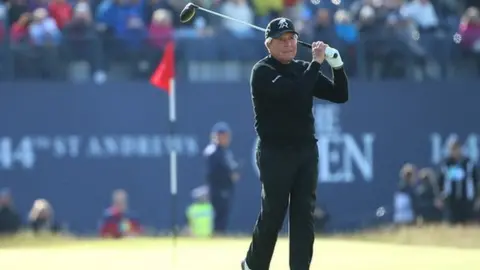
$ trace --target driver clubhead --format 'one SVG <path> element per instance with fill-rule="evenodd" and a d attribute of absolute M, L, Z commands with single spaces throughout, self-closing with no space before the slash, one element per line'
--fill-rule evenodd
<path fill-rule="evenodd" d="M 180 21 L 183 23 L 189 22 L 195 15 L 197 7 L 196 5 L 192 3 L 188 3 L 182 11 L 181 10 L 180 17 Z"/>

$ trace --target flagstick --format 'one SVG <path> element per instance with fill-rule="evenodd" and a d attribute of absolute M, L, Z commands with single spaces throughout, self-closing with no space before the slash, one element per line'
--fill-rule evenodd
<path fill-rule="evenodd" d="M 172 201 L 172 206 L 171 210 L 172 218 L 173 247 L 173 264 L 176 265 L 176 252 L 178 232 L 177 215 L 177 177 L 177 154 L 175 149 L 171 149 L 170 154 L 170 189 Z M 175 79 L 171 78 L 170 81 L 169 106 L 170 135 L 172 138 L 175 134 L 176 112 L 176 102 Z"/>

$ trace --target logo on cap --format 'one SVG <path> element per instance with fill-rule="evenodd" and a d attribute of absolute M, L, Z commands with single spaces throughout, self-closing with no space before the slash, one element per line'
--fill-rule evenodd
<path fill-rule="evenodd" d="M 278 24 L 278 28 L 281 29 L 285 28 L 289 28 L 289 26 L 287 20 L 284 18 L 283 18 L 279 20 Z"/>

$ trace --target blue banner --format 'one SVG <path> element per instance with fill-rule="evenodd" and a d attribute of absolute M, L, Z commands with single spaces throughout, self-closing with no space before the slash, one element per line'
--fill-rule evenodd
<path fill-rule="evenodd" d="M 218 121 L 227 121 L 233 129 L 232 150 L 242 166 L 242 179 L 237 185 L 231 219 L 231 231 L 250 232 L 260 207 L 260 188 L 253 157 L 255 138 L 252 109 L 248 83 L 192 84 L 180 81 L 177 85 L 177 114 L 176 135 L 169 136 L 168 109 L 168 95 L 144 83 L 107 84 L 102 86 L 89 85 L 16 83 L 0 85 L 0 120 L 2 124 L 0 135 L 0 187 L 10 187 L 14 193 L 16 206 L 26 215 L 34 199 L 41 197 L 51 201 L 57 217 L 69 224 L 71 229 L 77 232 L 92 232 L 96 229 L 103 210 L 109 205 L 112 189 L 123 188 L 129 192 L 132 207 L 139 215 L 144 224 L 159 229 L 169 229 L 171 222 L 171 201 L 169 193 L 169 150 L 176 149 L 179 154 L 178 172 L 179 182 L 179 218 L 183 217 L 183 210 L 191 202 L 190 190 L 204 183 L 205 170 L 202 152 L 208 141 L 211 126 Z M 421 166 L 434 166 L 444 156 L 446 139 L 456 134 L 465 142 L 465 149 L 474 159 L 478 160 L 478 137 L 480 130 L 478 123 L 480 92 L 471 90 L 478 82 L 384 83 L 371 83 L 351 81 L 351 100 L 342 106 L 319 101 L 314 107 L 320 151 L 318 201 L 327 207 L 332 217 L 330 227 L 339 230 L 368 226 L 378 221 L 384 210 L 388 213 L 392 202 L 392 194 L 397 186 L 399 169 L 406 162 L 412 162 Z"/>

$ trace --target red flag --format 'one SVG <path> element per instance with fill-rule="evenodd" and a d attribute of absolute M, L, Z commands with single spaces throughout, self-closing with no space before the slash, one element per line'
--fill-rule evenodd
<path fill-rule="evenodd" d="M 153 74 L 150 79 L 151 84 L 169 93 L 171 89 L 170 80 L 174 78 L 175 74 L 175 60 L 174 51 L 175 49 L 173 40 L 166 45 L 162 59 L 160 63 Z"/>

